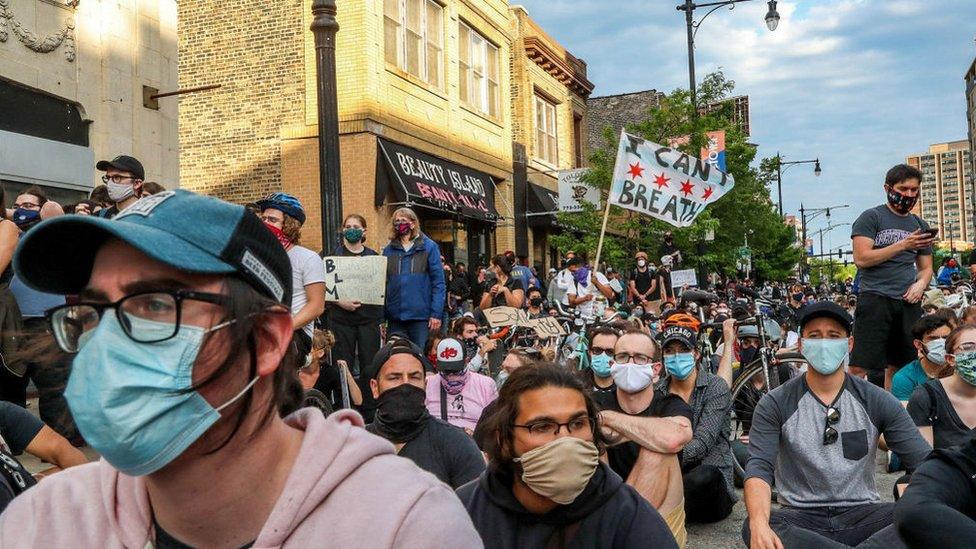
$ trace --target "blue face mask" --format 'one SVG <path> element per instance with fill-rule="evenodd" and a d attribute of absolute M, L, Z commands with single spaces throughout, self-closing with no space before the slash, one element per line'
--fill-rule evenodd
<path fill-rule="evenodd" d="M 684 380 L 689 377 L 695 366 L 695 361 L 693 353 L 688 352 L 664 356 L 664 365 L 669 374 L 679 380 Z"/>
<path fill-rule="evenodd" d="M 591 368 L 598 377 L 605 378 L 610 377 L 611 373 L 610 362 L 610 356 L 604 353 L 590 357 L 590 363 Z"/>
<path fill-rule="evenodd" d="M 17 208 L 12 215 L 12 219 L 17 226 L 22 228 L 40 221 L 40 212 L 36 210 L 32 210 L 20 208 Z"/>
<path fill-rule="evenodd" d="M 803 338 L 801 342 L 802 348 L 802 353 L 814 370 L 823 375 L 830 375 L 846 364 L 849 351 L 848 338 L 832 339 L 823 338 L 819 339 Z"/>
<path fill-rule="evenodd" d="M 126 335 L 113 312 L 108 312 L 84 341 L 81 350 L 74 360 L 65 395 L 76 424 L 86 441 L 119 471 L 131 476 L 147 475 L 159 470 L 181 454 L 221 418 L 220 411 L 243 396 L 256 382 L 256 377 L 234 398 L 215 409 L 197 392 L 192 390 L 192 370 L 205 335 L 230 323 L 225 323 L 206 329 L 183 324 L 175 337 L 159 343 L 147 344 L 134 342 Z M 136 318 L 129 319 L 143 335 L 155 329 L 170 331 L 165 325 Z"/>

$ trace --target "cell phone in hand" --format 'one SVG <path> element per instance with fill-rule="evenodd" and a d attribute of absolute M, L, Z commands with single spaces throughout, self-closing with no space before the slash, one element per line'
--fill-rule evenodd
<path fill-rule="evenodd" d="M 938 229 L 932 228 L 925 230 L 922 232 L 925 233 L 929 234 L 930 238 L 935 238 L 939 232 Z"/>

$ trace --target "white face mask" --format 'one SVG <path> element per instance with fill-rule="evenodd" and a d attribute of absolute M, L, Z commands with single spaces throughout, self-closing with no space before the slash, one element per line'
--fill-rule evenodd
<path fill-rule="evenodd" d="M 639 365 L 634 363 L 625 363 L 611 365 L 611 374 L 617 387 L 627 393 L 636 393 L 644 390 L 653 383 L 657 381 L 652 364 Z"/>
<path fill-rule="evenodd" d="M 106 185 L 109 198 L 114 202 L 118 202 L 123 201 L 134 195 L 134 189 L 132 185 L 126 184 L 120 184 L 109 181 Z"/>

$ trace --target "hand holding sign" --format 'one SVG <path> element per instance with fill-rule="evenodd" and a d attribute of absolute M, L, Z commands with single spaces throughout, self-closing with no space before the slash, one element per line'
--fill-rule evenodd
<path fill-rule="evenodd" d="M 386 290 L 386 274 L 387 258 L 383 256 L 351 257 L 336 256 L 328 256 L 323 259 L 326 273 L 326 302 L 338 302 L 339 306 L 346 310 L 355 311 L 361 304 L 380 305 L 384 304 Z"/>

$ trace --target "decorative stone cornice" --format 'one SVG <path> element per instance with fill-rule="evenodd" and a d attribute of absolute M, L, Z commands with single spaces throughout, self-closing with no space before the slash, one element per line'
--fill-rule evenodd
<path fill-rule="evenodd" d="M 567 87 L 582 97 L 589 97 L 595 86 L 587 79 L 585 63 L 566 52 L 566 57 L 561 56 L 538 37 L 527 35 L 524 39 L 524 46 L 528 57 Z"/>
<path fill-rule="evenodd" d="M 58 32 L 40 39 L 35 32 L 23 28 L 21 22 L 17 20 L 10 7 L 9 0 L 0 0 L 0 42 L 6 42 L 9 37 L 9 28 L 23 45 L 38 53 L 48 53 L 63 45 L 66 61 L 73 62 L 75 58 L 74 23 L 70 18 L 65 20 L 65 27 Z M 73 0 L 64 2 L 65 6 L 76 7 L 80 0 Z"/>

